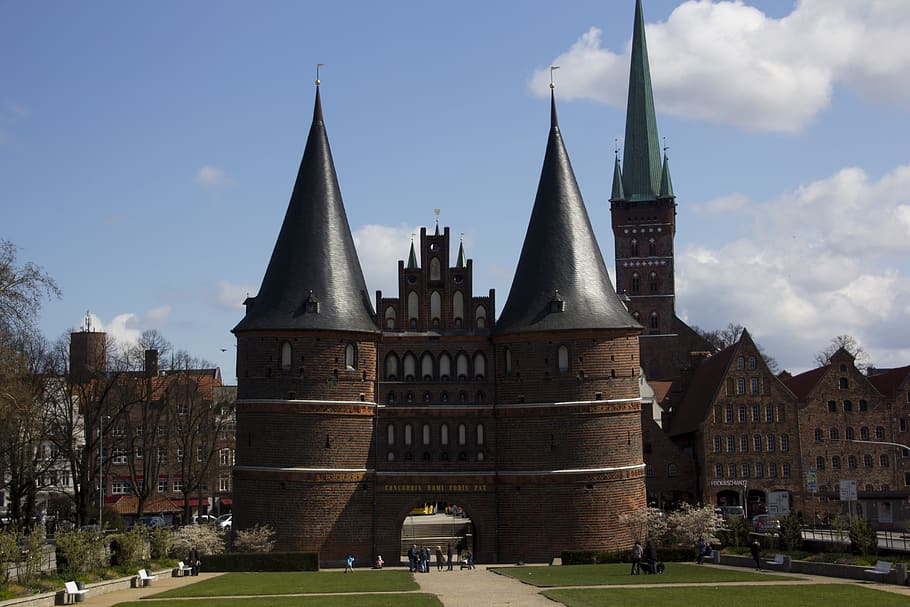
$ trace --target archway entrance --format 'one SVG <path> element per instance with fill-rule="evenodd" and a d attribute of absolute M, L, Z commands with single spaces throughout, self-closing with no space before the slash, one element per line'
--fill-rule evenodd
<path fill-rule="evenodd" d="M 427 567 L 439 568 L 437 551 L 442 554 L 442 561 L 445 566 L 450 549 L 453 566 L 460 567 L 462 563 L 466 564 L 475 552 L 475 538 L 472 520 L 460 505 L 443 501 L 422 503 L 414 507 L 404 519 L 400 533 L 400 554 L 402 562 L 416 565 L 411 560 L 409 551 L 413 548 L 428 551 L 430 556 Z"/>

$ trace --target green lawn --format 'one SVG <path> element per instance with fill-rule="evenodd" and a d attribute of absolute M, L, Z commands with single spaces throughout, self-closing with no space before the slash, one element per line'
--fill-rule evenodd
<path fill-rule="evenodd" d="M 683 605 L 772 605 L 776 607 L 830 607 L 834 605 L 874 605 L 878 607 L 905 607 L 909 603 L 907 597 L 883 591 L 846 584 L 818 585 L 806 585 L 774 586 L 718 586 L 659 588 L 562 589 L 546 590 L 542 594 L 569 607 L 679 607 Z"/>
<path fill-rule="evenodd" d="M 391 593 L 382 595 L 372 594 L 322 596 L 249 597 L 245 598 L 215 598 L 203 601 L 206 607 L 350 607 L 354 606 L 359 607 L 444 607 L 435 595 L 418 593 L 405 594 Z M 153 601 L 154 607 L 199 607 L 200 603 L 199 599 L 166 599 Z M 131 601 L 117 604 L 117 607 L 149 607 L 150 601 Z"/>
<path fill-rule="evenodd" d="M 792 580 L 800 578 L 758 573 L 748 570 L 732 570 L 681 563 L 667 563 L 665 574 L 658 575 L 630 575 L 630 564 L 617 563 L 615 564 L 559 566 L 555 567 L 514 567 L 495 569 L 497 573 L 510 576 L 530 584 L 541 587 L 634 584 L 703 583 L 732 582 L 778 582 L 782 580 Z"/>
<path fill-rule="evenodd" d="M 153 598 L 206 597 L 295 594 L 308 594 L 354 592 L 396 592 L 418 590 L 420 586 L 413 580 L 413 574 L 406 571 L 378 570 L 363 570 L 347 574 L 340 571 L 316 572 L 256 572 L 230 573 L 157 594 Z"/>

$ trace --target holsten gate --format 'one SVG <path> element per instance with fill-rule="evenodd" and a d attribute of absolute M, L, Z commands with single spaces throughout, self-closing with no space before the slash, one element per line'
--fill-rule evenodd
<path fill-rule="evenodd" d="M 515 275 L 502 313 L 496 316 L 495 293 L 475 294 L 470 260 L 460 242 L 453 258 L 449 229 L 422 230 L 406 262 L 398 261 L 398 293 L 369 297 L 345 211 L 327 137 L 317 81 L 314 116 L 290 202 L 258 295 L 247 299 L 245 316 L 234 329 L 238 347 L 237 447 L 234 474 L 234 529 L 267 523 L 277 531 L 277 549 L 319 551 L 322 561 L 337 561 L 352 553 L 365 560 L 381 553 L 387 561 L 397 559 L 402 522 L 415 505 L 441 501 L 461 505 L 473 521 L 475 559 L 484 562 L 547 560 L 565 549 L 620 549 L 633 541 L 618 515 L 646 506 L 639 387 L 639 325 L 615 293 L 563 144 L 552 95 L 549 133 L 539 185 Z M 621 179 L 630 185 L 649 167 L 627 151 Z"/>

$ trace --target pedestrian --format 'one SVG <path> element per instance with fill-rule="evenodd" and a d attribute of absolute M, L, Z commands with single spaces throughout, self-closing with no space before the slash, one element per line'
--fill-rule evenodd
<path fill-rule="evenodd" d="M 444 559 L 441 547 L 440 545 L 437 545 L 435 552 L 436 559 L 437 571 L 442 571 L 444 566 Z"/>
<path fill-rule="evenodd" d="M 646 573 L 652 574 L 656 574 L 656 569 L 657 555 L 655 546 L 650 539 L 647 538 L 644 552 L 644 556 L 647 562 L 647 568 Z"/>
<path fill-rule="evenodd" d="M 344 571 L 344 573 L 350 572 L 353 573 L 354 571 L 353 567 L 355 558 L 351 555 L 350 554 L 347 558 L 346 563 L 346 567 Z"/>
<path fill-rule="evenodd" d="M 413 573 L 417 571 L 417 548 L 416 544 L 412 544 L 407 553 L 409 562 L 409 571 Z"/>
<path fill-rule="evenodd" d="M 632 563 L 630 575 L 636 575 L 640 574 L 641 568 L 641 562 L 643 550 L 641 545 L 639 541 L 636 541 L 632 547 L 631 558 Z"/>
<path fill-rule="evenodd" d="M 378 569 L 382 569 L 384 563 L 381 553 L 377 558 L 375 564 L 375 568 Z"/>
<path fill-rule="evenodd" d="M 453 568 L 453 564 L 452 557 L 453 556 L 451 543 L 447 543 L 447 570 L 452 572 Z"/>
<path fill-rule="evenodd" d="M 696 543 L 696 561 L 699 565 L 703 564 L 703 560 L 707 548 L 707 544 L 703 538 L 699 537 Z"/>
<path fill-rule="evenodd" d="M 761 546 L 757 538 L 751 543 L 750 550 L 751 554 L 755 562 L 757 572 L 761 570 Z"/>

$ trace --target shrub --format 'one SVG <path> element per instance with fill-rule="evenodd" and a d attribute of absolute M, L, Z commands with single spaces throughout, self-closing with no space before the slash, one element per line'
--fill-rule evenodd
<path fill-rule="evenodd" d="M 168 528 L 159 527 L 153 529 L 149 532 L 148 537 L 150 552 L 151 559 L 163 559 L 168 555 L 170 546 L 172 542 L 172 533 Z"/>
<path fill-rule="evenodd" d="M 802 535 L 802 526 L 798 517 L 794 514 L 789 514 L 779 519 L 781 527 L 780 532 L 780 546 L 782 550 L 793 551 L 800 550 L 803 544 Z"/>
<path fill-rule="evenodd" d="M 211 555 L 220 554 L 225 551 L 225 543 L 224 536 L 214 525 L 188 525 L 181 528 L 174 533 L 171 539 L 170 555 L 178 559 L 185 559 L 194 550 L 203 555 Z"/>
<path fill-rule="evenodd" d="M 855 552 L 864 555 L 873 555 L 877 553 L 877 536 L 870 523 L 867 519 L 861 516 L 857 516 L 852 519 L 849 526 L 849 534 L 851 545 L 851 549 Z"/>
<path fill-rule="evenodd" d="M 105 536 L 99 531 L 59 531 L 55 537 L 58 571 L 70 577 L 80 576 L 105 566 Z"/>
<path fill-rule="evenodd" d="M 274 547 L 274 530 L 267 525 L 261 526 L 257 524 L 251 528 L 237 531 L 235 535 L 233 546 L 234 550 L 238 552 L 253 553 L 264 553 L 271 552 Z"/>
<path fill-rule="evenodd" d="M 9 582 L 9 569 L 11 565 L 18 562 L 19 558 L 19 550 L 15 531 L 11 529 L 4 529 L 0 531 L 0 575 L 2 575 L 2 583 L 5 584 Z"/>
<path fill-rule="evenodd" d="M 693 546 L 698 538 L 702 538 L 710 544 L 719 543 L 718 532 L 723 522 L 721 515 L 716 514 L 714 506 L 693 506 L 684 502 L 679 509 L 668 514 L 668 523 L 674 544 L 680 546 Z"/>
<path fill-rule="evenodd" d="M 147 533 L 144 527 L 137 526 L 130 530 L 119 534 L 115 536 L 111 543 L 112 555 L 112 563 L 124 568 L 133 568 L 145 560 L 147 545 Z"/>

